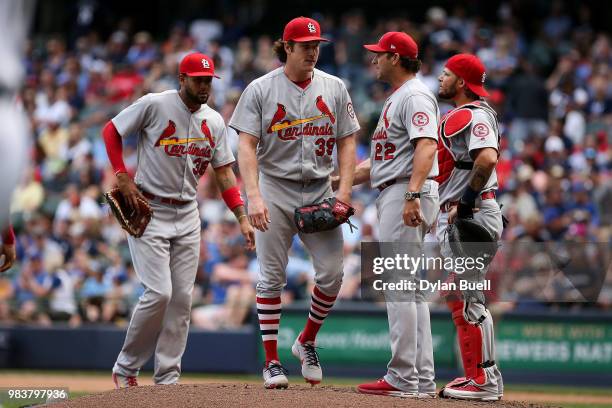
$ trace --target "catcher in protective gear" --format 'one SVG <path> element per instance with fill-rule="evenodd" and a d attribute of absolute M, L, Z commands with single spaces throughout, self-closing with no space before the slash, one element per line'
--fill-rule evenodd
<path fill-rule="evenodd" d="M 128 204 L 123 194 L 119 188 L 115 188 L 103 194 L 104 195 L 115 217 L 123 229 L 127 231 L 131 235 L 137 238 L 141 237 L 144 233 L 151 219 L 153 212 L 148 202 L 140 196 L 136 196 L 136 202 L 138 207 L 135 209 Z"/>
<path fill-rule="evenodd" d="M 299 231 L 305 233 L 312 233 L 331 230 L 348 221 L 351 230 L 356 227 L 350 221 L 349 217 L 355 214 L 355 209 L 349 205 L 333 197 L 322 200 L 322 202 L 300 207 L 295 209 L 294 220 Z"/>

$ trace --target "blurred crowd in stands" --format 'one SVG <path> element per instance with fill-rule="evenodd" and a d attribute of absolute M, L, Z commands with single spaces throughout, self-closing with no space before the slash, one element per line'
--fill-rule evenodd
<path fill-rule="evenodd" d="M 101 194 L 116 182 L 100 134 L 104 123 L 142 94 L 178 88 L 177 63 L 187 53 L 196 49 L 212 56 L 221 79 L 213 81 L 214 93 L 208 103 L 228 120 L 244 87 L 252 80 L 280 65 L 272 51 L 273 41 L 281 35 L 275 31 L 258 37 L 241 36 L 234 28 L 229 33 L 219 21 L 203 20 L 176 24 L 166 33 L 134 32 L 129 19 L 118 19 L 113 33 L 105 39 L 93 29 L 70 41 L 60 36 L 32 36 L 25 53 L 26 79 L 18 100 L 30 118 L 32 127 L 31 164 L 14 194 L 12 216 L 17 238 L 18 264 L 0 277 L 0 322 L 67 322 L 72 325 L 99 322 L 125 324 L 142 289 L 131 262 L 125 234 L 104 205 Z M 589 23 L 591 10 L 582 5 L 570 15 L 560 2 L 551 2 L 547 17 L 541 20 L 535 34 L 528 36 L 509 3 L 501 4 L 491 26 L 483 16 L 469 15 L 461 6 L 449 11 L 435 6 L 427 11 L 423 24 L 401 18 L 368 21 L 363 11 L 352 11 L 339 15 L 317 15 L 325 35 L 334 41 L 321 46 L 318 68 L 341 77 L 348 86 L 362 129 L 359 134 L 359 162 L 369 156 L 369 139 L 390 89 L 374 79 L 370 55 L 361 45 L 377 40 L 385 31 L 398 30 L 411 34 L 420 46 L 421 78 L 437 95 L 437 78 L 446 59 L 457 52 L 474 52 L 485 62 L 491 105 L 499 112 L 502 123 L 502 149 L 497 169 L 500 186 L 498 198 L 510 223 L 504 233 L 504 240 L 542 243 L 547 241 L 610 242 L 612 214 L 611 146 L 612 136 L 612 47 L 610 33 L 594 31 Z M 201 181 L 199 191 L 202 227 L 201 263 L 194 293 L 193 325 L 210 329 L 239 327 L 250 317 L 258 266 L 254 253 L 245 252 L 238 225 L 222 201 L 213 179 L 208 172 Z M 360 241 L 377 239 L 375 192 L 365 185 L 354 190 L 356 232 L 345 231 L 345 277 L 340 299 L 360 299 Z M 313 270 L 306 252 L 296 237 L 287 268 L 288 285 L 283 298 L 285 304 L 307 298 Z M 612 273 L 605 262 L 601 296 L 589 307 L 612 310 Z M 133 134 L 123 142 L 126 165 L 133 170 L 136 163 L 136 139 Z M 237 135 L 230 130 L 231 146 L 236 151 Z M 522 287 L 526 294 L 532 289 L 528 278 Z M 440 100 L 442 114 L 452 107 Z"/>

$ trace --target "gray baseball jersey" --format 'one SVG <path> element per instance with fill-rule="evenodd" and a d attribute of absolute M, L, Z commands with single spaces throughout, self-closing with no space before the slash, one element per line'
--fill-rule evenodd
<path fill-rule="evenodd" d="M 211 162 L 214 169 L 235 161 L 227 140 L 227 129 L 221 115 L 203 103 L 198 111 L 191 113 L 175 89 L 163 92 L 147 94 L 119 113 L 111 120 L 119 133 L 124 137 L 139 131 L 138 148 L 138 162 L 135 183 L 146 191 L 161 197 L 186 201 L 195 200 L 197 183 Z"/>
<path fill-rule="evenodd" d="M 19 182 L 22 174 L 28 163 L 28 152 L 30 141 L 30 123 L 24 109 L 17 102 L 16 95 L 21 86 L 24 73 L 23 54 L 24 46 L 35 7 L 35 1 L 31 0 L 7 1 L 0 2 L 0 26 L 4 27 L 2 36 L 0 36 L 0 57 L 2 61 L 2 69 L 0 69 L 0 121 L 4 124 L 0 130 L 0 145 L 7 146 L 0 151 L 0 172 L 2 179 L 0 186 L 0 231 L 4 230 L 9 220 L 9 216 L 13 191 Z"/>
<path fill-rule="evenodd" d="M 413 160 L 415 148 L 415 141 L 420 138 L 429 138 L 437 140 L 437 127 L 439 120 L 439 111 L 437 101 L 432 92 L 416 77 L 407 81 L 390 95 L 386 101 L 371 142 L 371 170 L 370 175 L 372 187 L 377 187 L 385 182 L 396 179 L 409 178 L 412 173 Z M 437 159 L 436 158 L 428 176 L 433 177 L 438 175 Z"/>
<path fill-rule="evenodd" d="M 499 133 L 497 117 L 495 111 L 485 102 L 478 101 L 473 104 L 462 106 L 448 113 L 442 118 L 440 126 L 440 139 L 444 146 L 446 153 L 451 155 L 454 161 L 474 162 L 472 155 L 475 150 L 489 147 L 499 150 Z M 440 204 L 449 201 L 459 201 L 468 183 L 471 170 L 454 167 L 446 177 L 438 180 L 440 184 Z M 468 110 L 471 114 L 471 121 L 463 128 L 454 133 L 444 130 L 449 126 L 449 118 L 461 110 Z M 497 181 L 496 171 L 494 170 L 482 191 L 496 190 L 498 186 Z"/>
<path fill-rule="evenodd" d="M 159 93 L 145 95 L 111 120 L 122 137 L 138 131 L 138 162 L 135 182 L 144 190 L 159 197 L 187 201 L 182 205 L 160 203 L 155 199 L 151 200 L 153 216 L 143 236 L 139 238 L 128 236 L 128 243 L 136 273 L 145 287 L 145 291 L 134 310 L 122 349 L 113 368 L 113 372 L 125 376 L 136 376 L 154 352 L 154 381 L 158 384 L 172 384 L 177 382 L 181 372 L 181 361 L 187 338 L 190 318 L 191 298 L 198 264 L 201 232 L 199 213 L 195 197 L 197 183 L 210 163 L 216 168 L 234 161 L 226 136 L 227 130 L 221 116 L 205 104 L 192 113 L 184 103 L 176 90 Z"/>
<path fill-rule="evenodd" d="M 259 138 L 257 156 L 260 172 L 269 176 L 296 181 L 327 178 L 333 170 L 333 151 L 337 139 L 351 135 L 360 129 L 355 115 L 350 97 L 343 82 L 338 78 L 315 69 L 310 85 L 303 89 L 287 78 L 282 66 L 252 82 L 244 91 L 228 125 L 240 132 L 244 132 Z"/>

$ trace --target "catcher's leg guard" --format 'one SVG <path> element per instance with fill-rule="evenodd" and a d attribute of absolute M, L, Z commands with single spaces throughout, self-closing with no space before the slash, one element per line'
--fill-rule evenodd
<path fill-rule="evenodd" d="M 483 358 L 482 347 L 482 333 L 480 327 L 467 322 L 464 317 L 464 302 L 458 300 L 447 303 L 451 310 L 453 321 L 456 327 L 460 351 L 465 377 L 474 379 L 478 382 L 479 379 L 483 379 L 484 375 L 482 365 Z"/>
<path fill-rule="evenodd" d="M 463 301 L 452 301 L 447 303 L 452 312 L 453 322 L 457 328 L 460 351 L 465 373 L 465 377 L 458 378 L 445 386 L 439 394 L 444 397 L 484 400 L 498 400 L 503 394 L 503 387 L 501 381 L 501 375 L 494 361 L 493 324 L 489 313 L 482 303 Z"/>

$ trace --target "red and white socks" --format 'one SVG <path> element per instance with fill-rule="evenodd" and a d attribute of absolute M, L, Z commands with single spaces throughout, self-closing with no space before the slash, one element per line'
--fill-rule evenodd
<path fill-rule="evenodd" d="M 279 361 L 278 351 L 277 346 L 279 326 L 281 314 L 281 297 L 267 298 L 257 296 L 256 299 L 259 323 L 265 355 L 265 361 Z M 310 342 L 314 342 L 318 332 L 324 321 L 335 303 L 336 296 L 330 296 L 323 293 L 319 288 L 315 286 L 311 296 L 311 304 L 309 316 L 304 328 L 299 338 L 300 343 Z"/>
<path fill-rule="evenodd" d="M 269 298 L 256 297 L 257 309 L 258 316 L 263 345 L 265 353 L 265 361 L 279 361 L 277 346 L 278 331 L 281 313 L 281 297 Z"/>
<path fill-rule="evenodd" d="M 335 303 L 336 296 L 330 296 L 325 294 L 315 285 L 311 298 L 311 306 L 309 316 L 299 340 L 301 343 L 310 342 L 314 342 L 318 332 L 324 321 Z"/>

